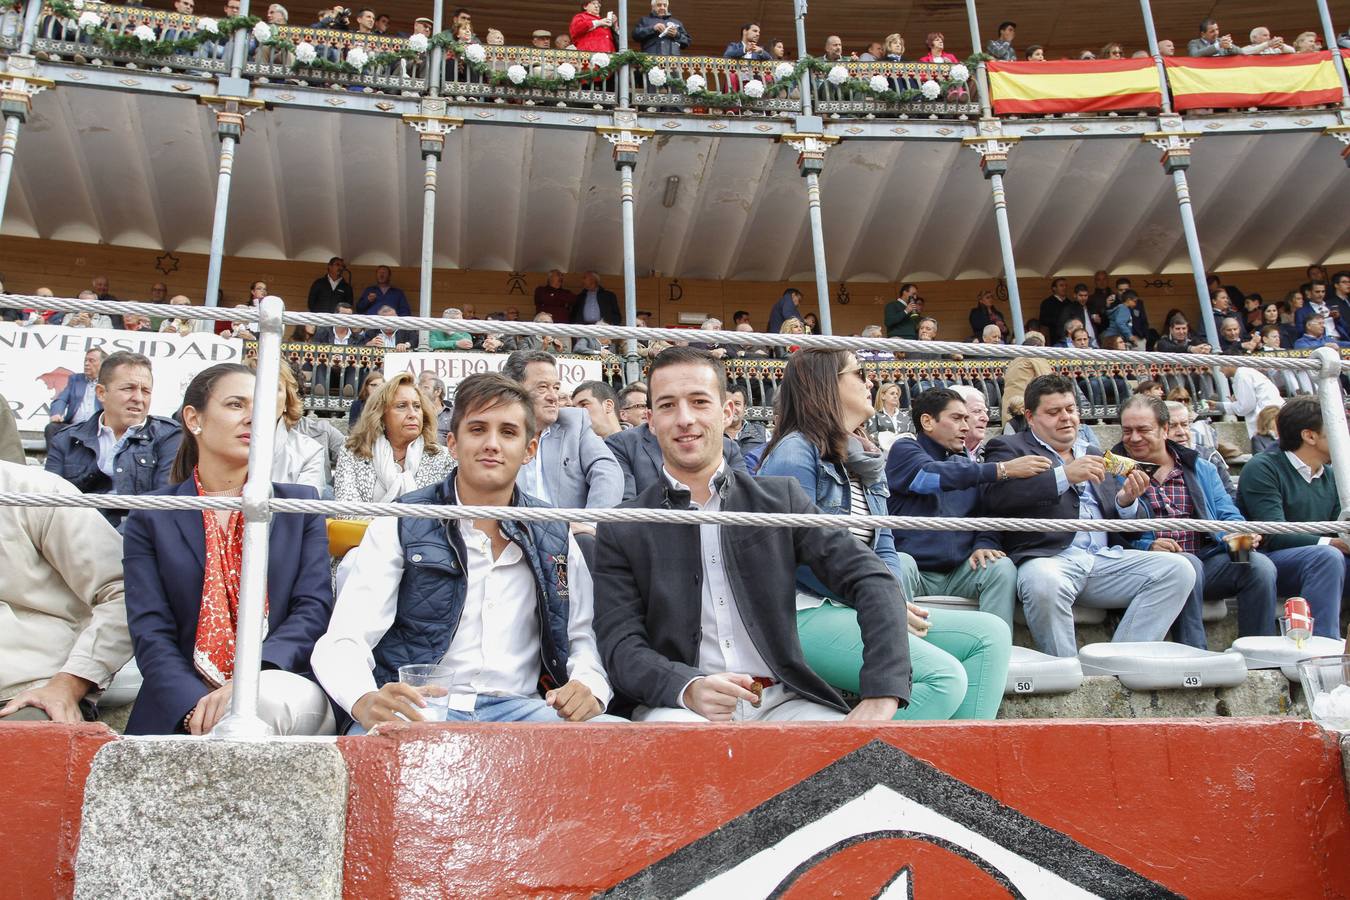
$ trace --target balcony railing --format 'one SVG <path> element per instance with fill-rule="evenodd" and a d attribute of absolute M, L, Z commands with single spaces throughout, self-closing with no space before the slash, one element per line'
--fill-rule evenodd
<path fill-rule="evenodd" d="M 651 111 L 662 110 L 716 113 L 728 109 L 776 114 L 800 113 L 802 108 L 799 89 L 796 84 L 786 85 L 774 77 L 774 70 L 783 61 L 760 61 L 698 56 L 651 56 L 654 66 L 645 70 L 634 65 L 631 103 L 634 107 Z M 763 94 L 760 98 L 742 97 L 733 103 L 709 100 L 719 94 L 738 94 L 753 80 L 763 85 Z M 681 90 L 679 86 L 700 78 L 707 93 L 701 96 Z M 659 69 L 660 75 L 652 74 Z"/>
<path fill-rule="evenodd" d="M 592 69 L 592 54 L 583 51 L 543 49 L 513 46 L 480 46 L 486 58 L 477 67 L 462 56 L 446 51 L 442 92 L 446 97 L 537 104 L 610 108 L 617 106 L 617 72 L 588 77 L 587 71 Z M 516 84 L 484 73 L 482 66 L 494 73 L 508 74 L 514 66 L 519 66 L 526 76 L 549 79 L 559 78 L 560 67 L 570 66 L 577 80 L 552 88 L 543 88 Z"/>
<path fill-rule="evenodd" d="M 40 16 L 33 49 L 40 56 L 54 56 L 66 60 L 76 59 L 135 68 L 156 69 L 211 76 L 228 72 L 228 34 L 219 34 L 190 52 L 146 53 L 138 47 L 112 47 L 96 42 L 89 32 L 80 28 L 78 18 L 59 15 L 50 5 L 45 5 Z M 172 41 L 197 35 L 197 17 L 169 11 L 86 2 L 82 10 L 99 15 L 104 29 L 115 35 L 132 35 L 140 25 L 153 31 L 157 41 Z"/>
<path fill-rule="evenodd" d="M 275 81 L 287 80 L 309 84 L 335 84 L 390 93 L 424 93 L 427 88 L 426 57 L 423 53 L 411 59 L 398 59 L 384 64 L 368 63 L 354 72 L 342 65 L 350 62 L 351 51 L 359 47 L 372 61 L 380 56 L 407 52 L 408 40 L 402 37 L 373 34 L 362 34 L 323 28 L 280 26 L 273 29 L 273 40 L 296 45 L 307 44 L 315 48 L 315 64 L 295 66 L 296 53 L 279 47 L 262 44 L 250 37 L 248 54 L 244 72 L 247 76 Z"/>
<path fill-rule="evenodd" d="M 816 77 L 813 82 L 815 111 L 823 115 L 858 116 L 936 115 L 940 117 L 980 114 L 980 106 L 976 97 L 974 79 L 970 78 L 956 85 L 948 85 L 953 66 L 949 64 L 908 62 L 864 62 L 846 60 L 833 64 L 845 67 L 851 80 L 841 85 L 832 84 L 827 77 Z M 923 84 L 931 81 L 940 88 L 936 99 L 926 99 L 922 94 Z M 903 94 L 914 93 L 913 99 L 885 99 L 888 93 Z M 876 90 L 881 84 L 877 78 L 885 81 L 885 93 Z M 867 88 L 858 86 L 858 82 L 867 83 Z"/>

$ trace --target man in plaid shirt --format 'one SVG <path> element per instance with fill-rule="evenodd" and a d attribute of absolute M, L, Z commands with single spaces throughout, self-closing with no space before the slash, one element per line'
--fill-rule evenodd
<path fill-rule="evenodd" d="M 1166 439 L 1170 414 L 1164 401 L 1145 395 L 1133 395 L 1121 409 L 1122 442 L 1112 451 L 1157 467 L 1138 506 L 1136 518 L 1187 518 L 1236 521 L 1244 520 L 1222 485 L 1216 468 L 1192 449 Z M 1239 636 L 1273 634 L 1275 629 L 1276 569 L 1271 559 L 1259 552 L 1247 553 L 1248 561 L 1237 562 L 1230 553 L 1226 535 L 1181 531 L 1144 532 L 1134 543 L 1137 549 L 1183 554 L 1196 570 L 1196 585 L 1173 626 L 1176 641 L 1206 650 L 1206 640 L 1202 618 L 1203 600 L 1237 596 Z M 1255 547 L 1261 537 L 1252 535 Z"/>

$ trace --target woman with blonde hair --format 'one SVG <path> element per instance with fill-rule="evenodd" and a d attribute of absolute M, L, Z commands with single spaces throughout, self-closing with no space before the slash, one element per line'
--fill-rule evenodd
<path fill-rule="evenodd" d="M 795 317 L 789 317 L 783 321 L 778 333 L 786 335 L 800 335 L 808 333 L 803 319 Z M 793 353 L 797 352 L 801 347 L 793 345 L 786 347 L 779 346 L 773 348 L 774 359 L 786 359 Z"/>
<path fill-rule="evenodd" d="M 907 414 L 903 413 L 900 407 L 901 401 L 901 391 L 897 382 L 885 381 L 877 389 L 874 406 L 875 414 L 868 419 L 866 426 L 866 433 L 873 442 L 880 444 L 879 434 L 889 432 L 892 440 L 902 433 L 913 433 L 912 425 Z"/>
<path fill-rule="evenodd" d="M 326 451 L 322 445 L 296 428 L 304 415 L 303 404 L 295 374 L 290 364 L 283 361 L 279 371 L 277 394 L 277 417 L 271 478 L 274 482 L 300 484 L 312 487 L 322 495 L 325 491 L 327 478 Z"/>
<path fill-rule="evenodd" d="M 367 401 L 339 456 L 334 478 L 335 498 L 339 501 L 387 503 L 406 493 L 436 483 L 447 475 L 452 467 L 450 454 L 438 444 L 435 418 L 411 374 L 402 372 L 388 379 Z"/>

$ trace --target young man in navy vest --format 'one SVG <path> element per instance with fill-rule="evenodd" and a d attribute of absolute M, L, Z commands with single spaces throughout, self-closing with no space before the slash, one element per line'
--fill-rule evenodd
<path fill-rule="evenodd" d="M 313 671 L 330 697 L 356 721 L 350 733 L 360 733 L 382 722 L 421 719 L 425 700 L 415 689 L 399 682 L 399 667 L 411 664 L 441 664 L 454 670 L 446 721 L 582 722 L 602 714 L 613 694 L 598 657 L 592 626 L 593 597 L 591 575 L 566 523 L 394 517 L 375 519 L 357 550 L 354 566 L 340 594 L 329 629 L 316 645 L 312 658 Z M 535 453 L 538 445 L 532 399 L 519 384 L 494 373 L 467 377 L 458 387 L 448 446 L 459 465 L 442 483 L 402 496 L 398 502 L 429 505 L 544 506 L 515 488 L 517 472 Z"/>

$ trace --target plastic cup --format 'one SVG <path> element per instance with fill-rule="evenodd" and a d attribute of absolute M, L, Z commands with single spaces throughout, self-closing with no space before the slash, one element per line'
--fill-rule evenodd
<path fill-rule="evenodd" d="M 432 664 L 403 665 L 399 669 L 399 682 L 416 688 L 427 705 L 420 710 L 425 721 L 446 721 L 449 697 L 454 678 L 454 670 L 447 666 Z"/>
<path fill-rule="evenodd" d="M 1327 730 L 1350 731 L 1350 655 L 1331 655 L 1307 658 L 1297 664 L 1304 695 L 1314 721 Z"/>

